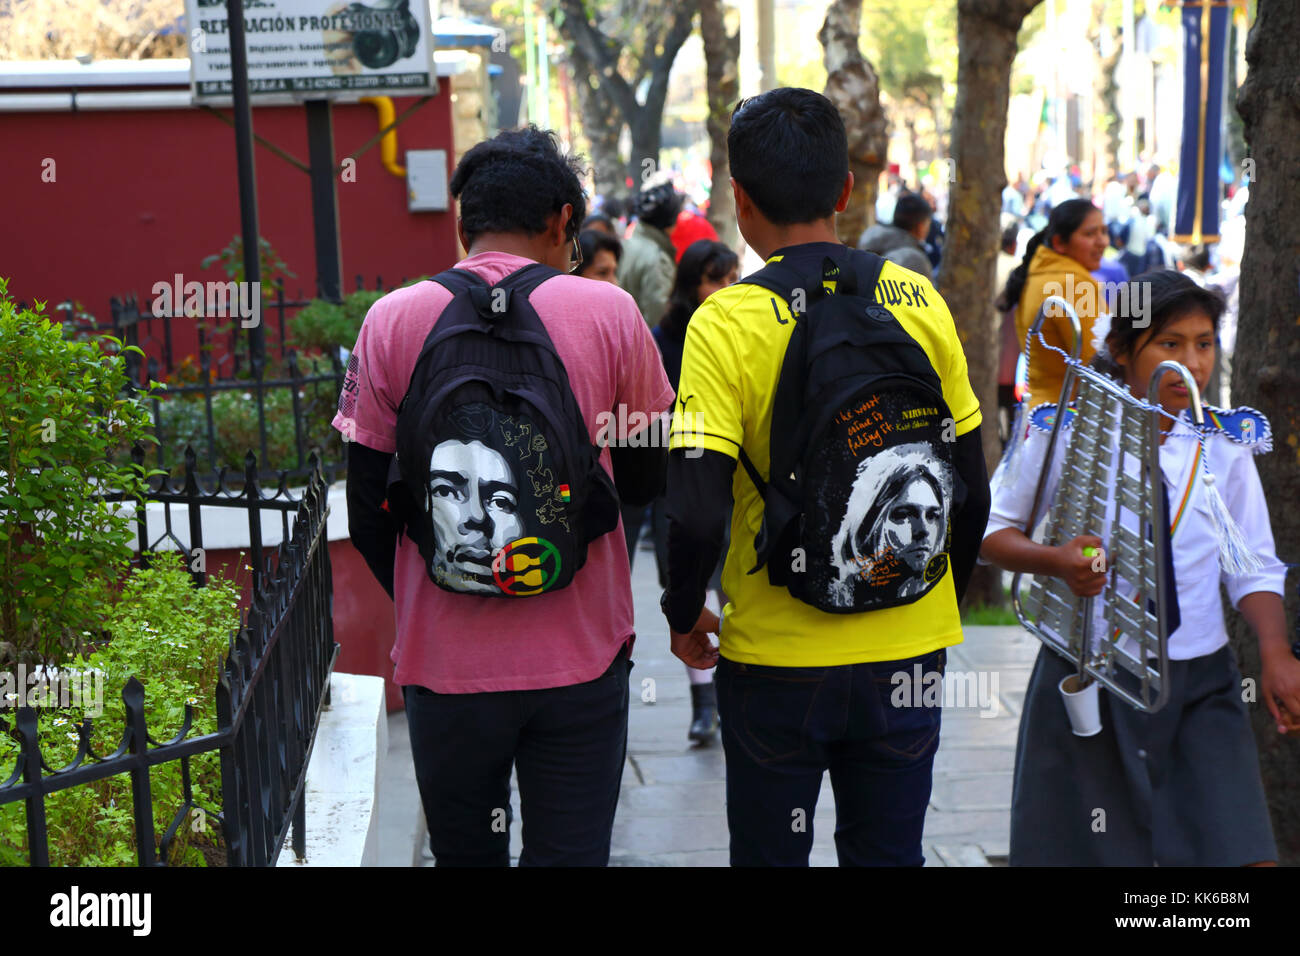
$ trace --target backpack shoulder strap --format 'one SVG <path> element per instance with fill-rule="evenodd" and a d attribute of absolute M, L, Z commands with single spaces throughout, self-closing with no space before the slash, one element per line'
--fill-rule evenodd
<path fill-rule="evenodd" d="M 455 268 L 450 268 L 427 280 L 445 287 L 454 296 L 475 288 L 488 288 L 488 283 L 474 272 Z"/>
<path fill-rule="evenodd" d="M 527 297 L 542 283 L 555 276 L 563 274 L 557 270 L 542 263 L 534 262 L 508 275 L 498 282 L 495 287 L 504 288 L 513 292 L 517 292 Z"/>
<path fill-rule="evenodd" d="M 843 288 L 844 292 L 875 300 L 875 291 L 880 278 L 885 260 L 881 256 L 862 250 L 851 250 L 845 260 L 838 263 L 845 274 L 844 278 L 847 282 L 847 287 Z"/>
<path fill-rule="evenodd" d="M 794 290 L 807 286 L 807 278 L 791 265 L 783 261 L 766 264 L 766 266 L 738 281 L 743 284 L 754 284 L 777 294 L 789 303 L 794 295 Z"/>

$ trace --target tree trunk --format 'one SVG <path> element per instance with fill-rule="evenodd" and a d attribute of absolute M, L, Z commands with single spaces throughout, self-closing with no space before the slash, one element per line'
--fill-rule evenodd
<path fill-rule="evenodd" d="M 633 189 L 637 190 L 658 171 L 661 132 L 662 112 L 653 117 L 644 105 L 630 118 L 629 127 L 631 138 L 631 148 L 626 175 L 633 179 Z"/>
<path fill-rule="evenodd" d="M 848 140 L 849 167 L 855 178 L 855 185 L 846 211 L 837 217 L 836 228 L 841 241 L 854 247 L 865 228 L 873 223 L 878 180 L 885 166 L 888 143 L 887 121 L 880 103 L 878 74 L 861 52 L 859 42 L 862 0 L 832 0 L 827 9 L 826 18 L 818 36 L 823 46 L 827 81 L 825 94 L 836 107 L 844 121 Z"/>
<path fill-rule="evenodd" d="M 915 184 L 914 188 L 918 193 L 922 186 L 921 182 L 922 174 L 916 125 L 916 113 L 914 107 L 908 107 L 903 110 L 904 123 L 908 136 L 910 156 Z"/>
<path fill-rule="evenodd" d="M 1107 25 L 1104 17 L 1106 0 L 1093 0 L 1089 35 L 1089 39 L 1097 53 L 1098 63 L 1093 75 L 1094 101 L 1105 105 L 1095 124 L 1107 170 L 1094 172 L 1102 185 L 1119 172 L 1118 155 L 1122 124 L 1119 105 L 1118 65 L 1122 48 L 1121 38 L 1117 31 Z M 1109 56 L 1101 56 L 1101 41 L 1103 32 L 1108 35 L 1110 50 Z"/>
<path fill-rule="evenodd" d="M 738 93 L 739 32 L 728 36 L 722 0 L 700 0 L 700 30 L 704 48 L 706 68 L 706 91 L 708 111 L 706 126 L 710 141 L 711 184 L 708 219 L 724 243 L 734 248 L 739 237 L 734 212 L 734 199 L 730 185 L 727 139 L 731 110 Z"/>
<path fill-rule="evenodd" d="M 1011 67 L 1017 51 L 1017 36 L 1022 20 L 1041 0 L 958 0 L 958 91 L 951 134 L 957 181 L 951 184 L 944 249 L 937 285 L 952 312 L 967 360 L 972 387 L 980 402 L 983 418 L 982 437 L 988 471 L 992 473 L 1002 450 L 997 425 L 997 377 L 1000 343 L 994 300 L 995 263 L 1000 239 L 1001 193 L 1006 184 L 1004 146 L 1010 90 Z M 1000 577 L 989 568 L 977 568 L 966 595 L 966 604 L 1002 604 Z"/>
<path fill-rule="evenodd" d="M 1237 56 L 1240 28 L 1235 9 L 1230 16 L 1230 26 L 1227 55 L 1227 100 L 1225 104 L 1227 133 L 1226 138 L 1229 161 L 1233 171 L 1234 180 L 1239 186 L 1242 170 L 1241 162 L 1247 155 L 1241 116 L 1235 106 L 1241 79 L 1238 74 Z"/>
<path fill-rule="evenodd" d="M 1300 562 L 1300 510 L 1292 506 L 1300 497 L 1300 295 L 1296 282 L 1296 259 L 1300 242 L 1300 156 L 1295 148 L 1300 139 L 1300 63 L 1295 55 L 1294 38 L 1300 34 L 1300 7 L 1291 0 L 1260 0 L 1256 20 L 1247 37 L 1248 74 L 1237 95 L 1237 108 L 1244 122 L 1244 135 L 1257 170 L 1250 187 L 1240 285 L 1239 328 L 1232 366 L 1233 401 L 1260 408 L 1271 420 L 1275 451 L 1255 459 L 1267 500 L 1278 554 L 1282 561 Z M 1300 864 L 1300 806 L 1294 798 L 1294 785 L 1300 778 L 1300 750 L 1294 739 L 1280 737 L 1262 700 L 1249 705 L 1281 864 Z M 1234 613 L 1230 622 L 1231 642 L 1244 676 L 1259 681 L 1258 641 L 1242 618 Z M 1296 591 L 1288 589 L 1288 622 L 1297 620 Z"/>
<path fill-rule="evenodd" d="M 626 172 L 638 189 L 648 169 L 658 169 L 660 133 L 670 71 L 678 51 L 691 33 L 698 0 L 682 0 L 672 5 L 669 16 L 644 19 L 638 25 L 644 29 L 643 45 L 636 75 L 624 76 L 620 71 L 620 59 L 627 44 L 625 40 L 606 35 L 591 21 L 583 0 L 559 0 L 557 29 L 566 40 L 570 53 L 580 56 L 590 68 L 586 72 L 587 79 L 601 94 L 601 105 L 611 104 L 629 127 L 633 144 Z M 637 103 L 636 92 L 645 78 L 650 80 L 644 104 Z"/>
<path fill-rule="evenodd" d="M 582 126 L 589 146 L 596 195 L 606 196 L 621 195 L 626 189 L 622 176 L 623 164 L 618 152 L 618 143 L 623 124 L 620 114 L 595 82 L 591 64 L 580 50 L 574 48 L 568 51 L 579 103 Z"/>

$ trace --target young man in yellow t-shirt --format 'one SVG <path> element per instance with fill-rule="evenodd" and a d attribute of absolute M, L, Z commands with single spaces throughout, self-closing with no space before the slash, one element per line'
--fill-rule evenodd
<path fill-rule="evenodd" d="M 668 494 L 670 585 L 662 600 L 676 655 L 694 667 L 714 666 L 727 767 L 727 803 L 732 865 L 808 865 L 813 815 L 824 772 L 829 770 L 836 797 L 836 843 L 841 865 L 920 865 L 922 831 L 941 712 L 914 682 L 931 688 L 942 674 L 946 648 L 962 641 L 958 604 L 976 560 L 988 513 L 989 493 L 979 434 L 980 412 L 949 310 L 928 279 L 884 261 L 874 295 L 925 354 L 947 410 L 944 441 L 952 443 L 950 459 L 919 478 L 882 479 L 870 492 L 871 535 L 861 520 L 850 532 L 854 546 L 871 537 L 875 560 L 885 553 L 905 577 L 891 607 L 833 614 L 796 598 L 757 567 L 755 539 L 765 514 L 757 482 L 769 483 L 774 399 L 787 345 L 803 307 L 760 285 L 740 283 L 709 296 L 689 325 L 671 435 Z M 838 244 L 834 216 L 846 207 L 852 188 L 844 126 L 832 103 L 816 92 L 785 88 L 742 102 L 733 117 L 728 143 L 739 229 L 746 240 L 768 263 L 781 262 L 823 283 L 827 258 L 846 265 L 855 275 L 872 275 L 876 257 Z M 705 585 L 721 549 L 727 505 L 735 500 L 722 586 L 729 598 L 721 623 L 703 605 Z M 846 587 L 858 588 L 857 565 L 851 565 Z M 890 544 L 882 549 L 879 528 L 889 523 Z M 842 530 L 836 546 L 848 557 L 849 543 Z M 714 648 L 708 634 L 721 633 L 720 648 Z"/>

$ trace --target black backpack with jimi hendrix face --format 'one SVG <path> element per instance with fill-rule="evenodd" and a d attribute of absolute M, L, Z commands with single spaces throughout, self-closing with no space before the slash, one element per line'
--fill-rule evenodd
<path fill-rule="evenodd" d="M 795 321 L 776 387 L 770 434 L 771 475 L 765 480 L 742 449 L 740 459 L 764 499 L 764 516 L 755 543 L 758 562 L 751 574 L 766 565 L 771 583 L 786 588 L 797 598 L 826 612 L 855 613 L 908 604 L 929 593 L 948 572 L 952 517 L 966 495 L 953 463 L 954 424 L 942 394 L 942 383 L 927 355 L 876 294 L 884 260 L 869 253 L 845 249 L 845 256 L 826 257 L 812 276 L 781 260 L 742 280 L 773 291 L 789 303 Z M 925 294 L 914 285 L 907 299 Z M 890 287 L 886 298 L 903 301 Z"/>
<path fill-rule="evenodd" d="M 389 502 L 400 525 L 418 545 L 432 582 L 456 593 L 501 597 L 528 597 L 566 587 L 586 561 L 588 543 L 617 528 L 619 502 L 611 479 L 599 462 L 600 450 L 591 440 L 562 361 L 528 297 L 536 287 L 559 272 L 536 262 L 491 285 L 471 271 L 452 269 L 432 278 L 454 294 L 424 342 L 396 420 L 396 451 L 389 475 Z"/>

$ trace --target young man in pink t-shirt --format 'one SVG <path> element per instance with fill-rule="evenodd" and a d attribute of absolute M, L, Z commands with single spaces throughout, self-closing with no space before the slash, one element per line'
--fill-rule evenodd
<path fill-rule="evenodd" d="M 606 865 L 610 838 L 626 749 L 629 655 L 634 635 L 629 565 L 621 527 L 589 543 L 586 562 L 566 588 L 511 600 L 442 590 L 430 580 L 416 543 L 402 535 L 385 504 L 397 415 L 422 346 L 453 294 L 432 281 L 391 292 L 371 308 L 360 331 L 334 422 L 351 444 L 347 495 L 352 539 L 395 602 L 397 635 L 392 655 L 396 681 L 403 686 L 416 773 L 437 865 L 508 865 L 509 775 L 516 769 L 526 836 L 520 865 Z M 561 274 L 543 281 L 528 297 L 563 363 L 592 443 L 606 444 L 600 458 L 625 503 L 649 503 L 663 488 L 666 448 L 614 431 L 619 423 L 648 421 L 670 409 L 674 398 L 655 344 L 630 295 L 611 284 Z M 587 210 L 574 161 L 562 155 L 550 133 L 531 129 L 504 132 L 468 151 L 453 174 L 450 193 L 460 201 L 459 237 L 470 254 L 456 266 L 493 284 L 535 261 L 568 272 L 576 234 Z M 463 505 L 465 534 L 478 534 L 490 547 L 509 530 L 495 528 L 487 503 L 470 494 Z"/>

